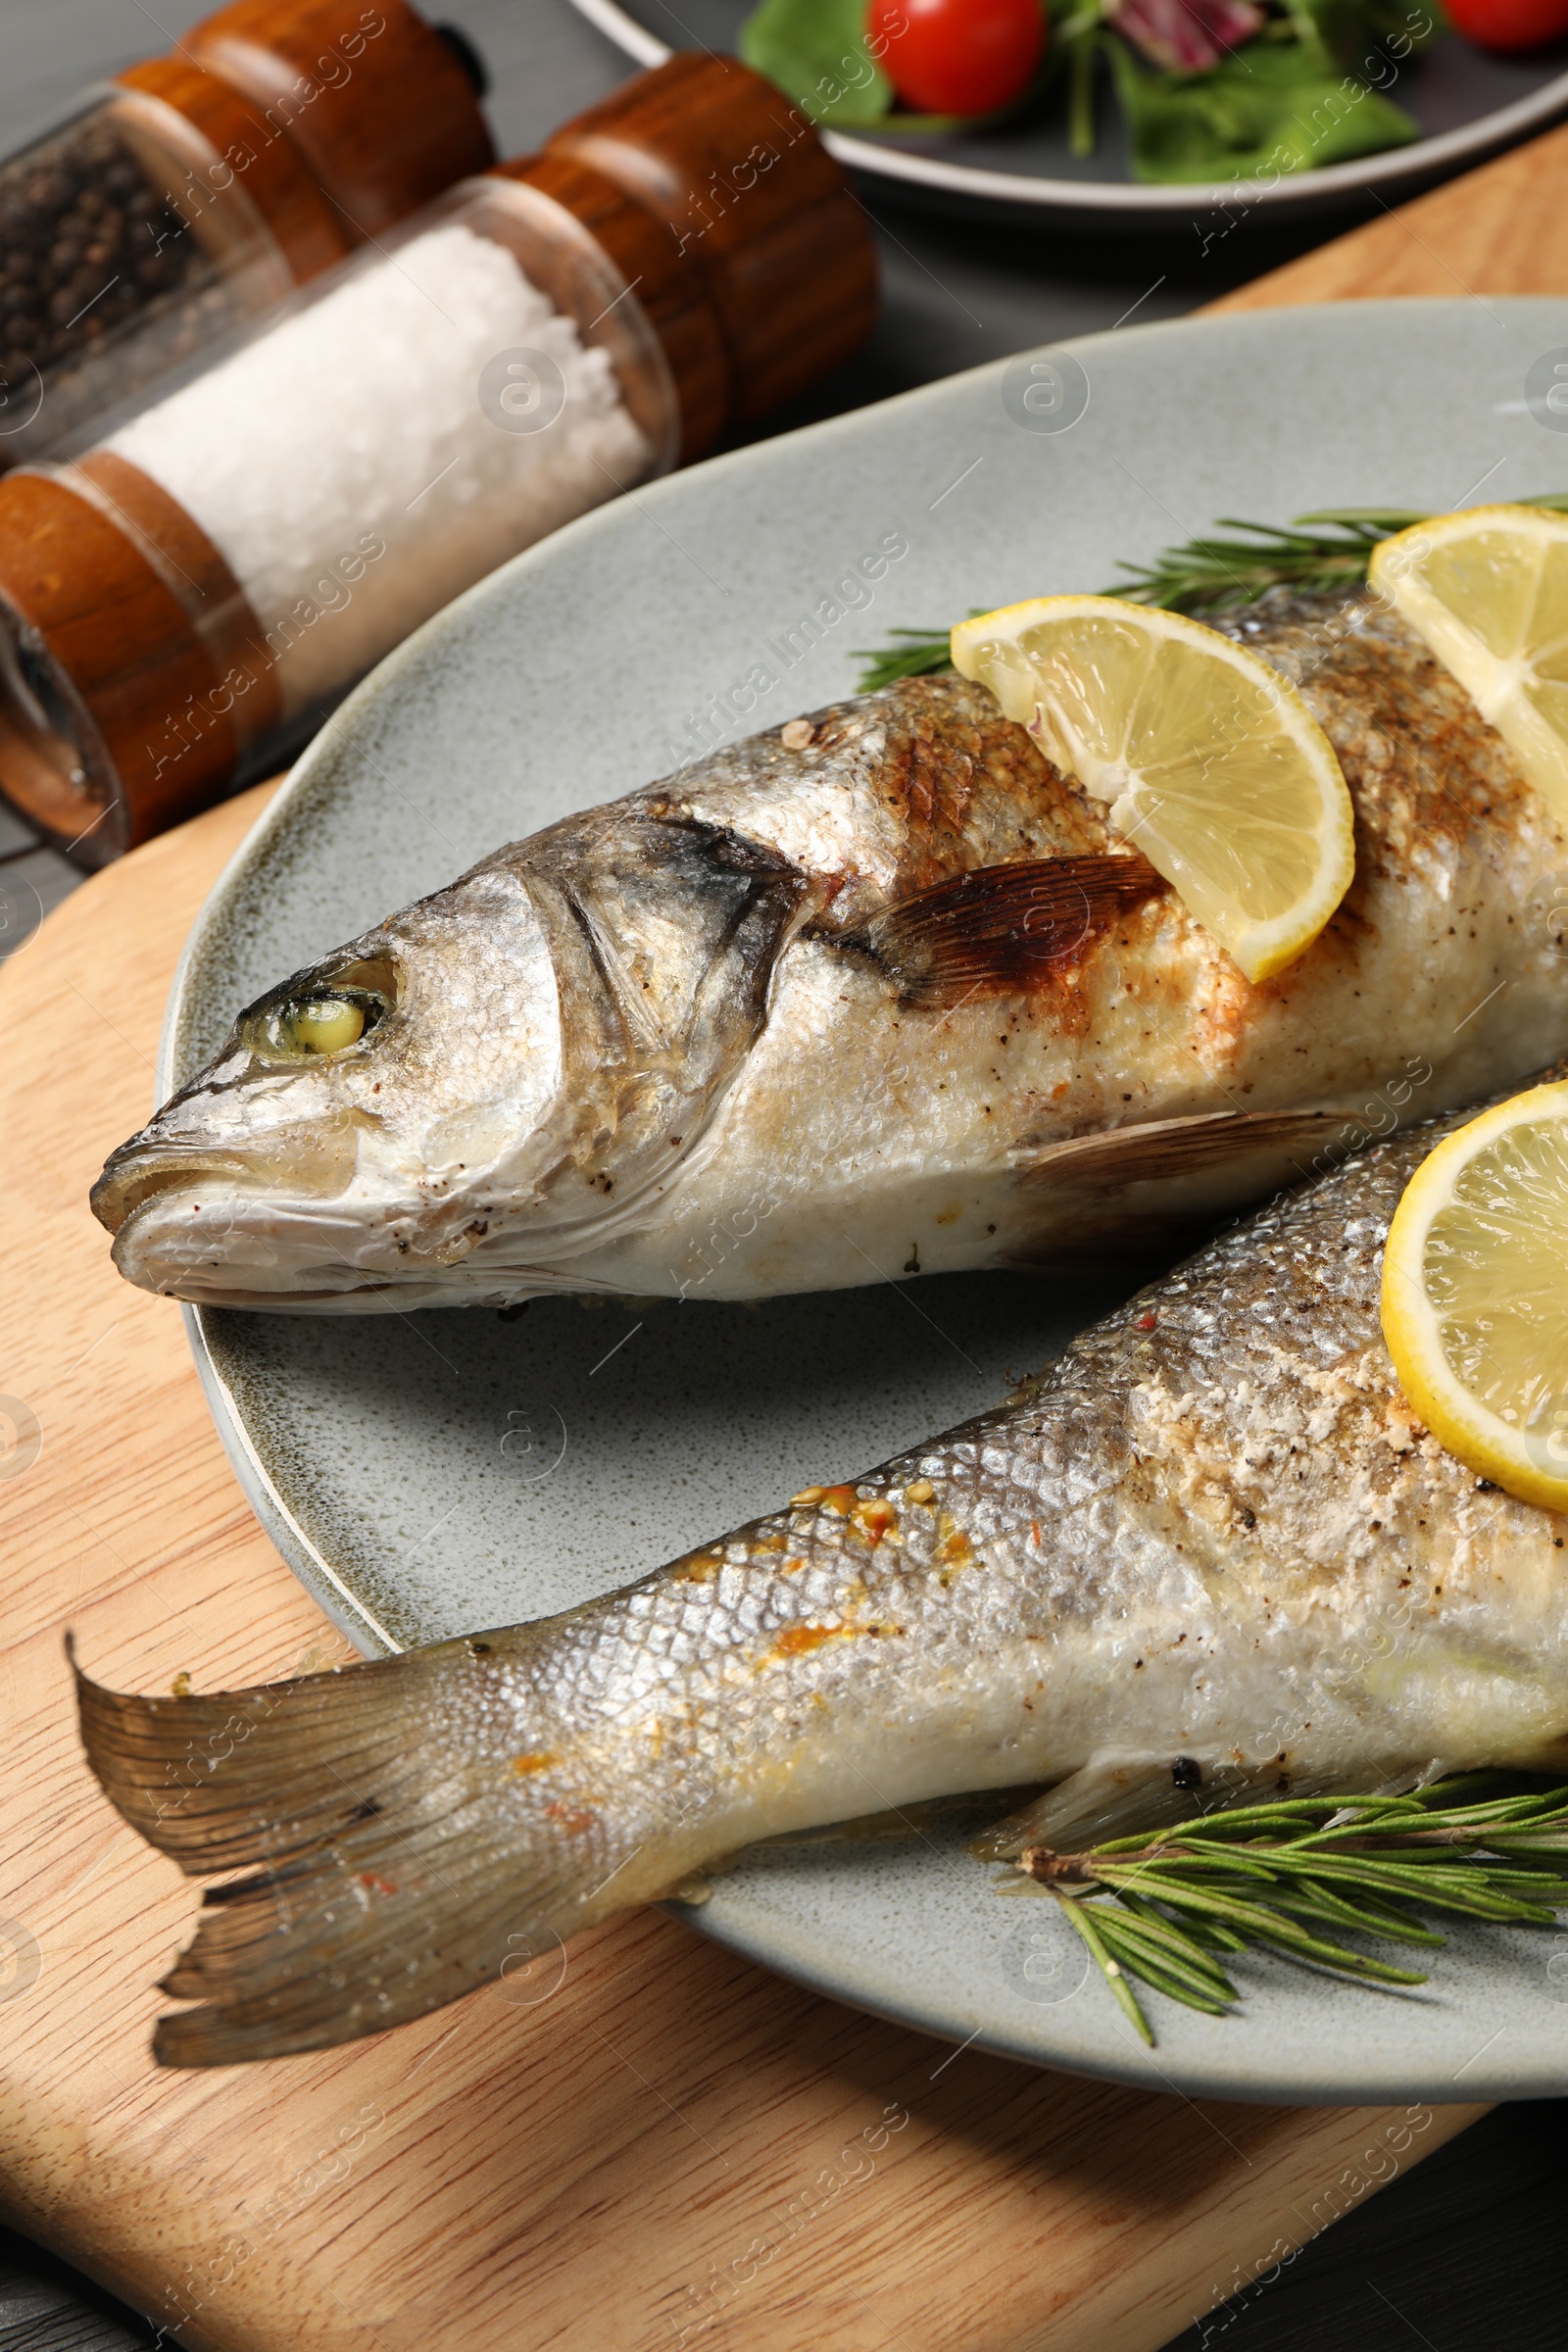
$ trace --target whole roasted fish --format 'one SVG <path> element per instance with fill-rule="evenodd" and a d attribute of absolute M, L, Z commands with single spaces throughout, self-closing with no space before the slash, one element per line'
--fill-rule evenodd
<path fill-rule="evenodd" d="M 125 1819 L 191 1873 L 256 1869 L 216 1892 L 166 1988 L 203 2005 L 164 2020 L 156 2048 L 169 2063 L 216 2064 L 327 2045 L 421 2014 L 498 1975 L 512 1953 L 674 1888 L 694 1870 L 760 1838 L 953 1792 L 1049 1782 L 1117 1764 L 1311 1788 L 1364 1787 L 1424 1766 L 1568 1766 L 1568 1520 L 1509 1497 L 1440 1448 L 1404 1402 L 1379 1332 L 1381 1245 L 1405 1181 L 1453 1117 L 1393 1140 L 1233 1231 L 1086 1334 L 1005 1404 L 855 1481 L 821 1488 L 610 1596 L 549 1620 L 241 1693 L 144 1699 L 80 1683 L 83 1733 L 94 1771 Z"/>
<path fill-rule="evenodd" d="M 145 1287 L 201 1301 L 322 1311 L 518 1299 L 546 1290 L 733 1297 L 853 1285 L 892 1273 L 1042 1262 L 1091 1244 L 1118 1251 L 1166 1223 L 1245 1203 L 1360 1141 L 1520 1077 L 1568 1048 L 1558 880 L 1568 863 L 1562 835 L 1479 710 L 1398 620 L 1362 596 L 1293 599 L 1279 592 L 1227 626 L 1299 687 L 1340 756 L 1357 812 L 1356 879 L 1335 917 L 1298 962 L 1256 987 L 983 688 L 955 677 L 909 679 L 712 756 L 661 784 L 535 834 L 273 990 L 242 1016 L 220 1057 L 111 1158 L 93 1197 L 122 1273 Z"/>

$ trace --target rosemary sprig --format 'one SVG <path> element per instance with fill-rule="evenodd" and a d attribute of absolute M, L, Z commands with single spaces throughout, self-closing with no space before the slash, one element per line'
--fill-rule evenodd
<path fill-rule="evenodd" d="M 1100 592 L 1149 606 L 1202 614 L 1252 602 L 1274 587 L 1288 585 L 1303 593 L 1354 587 L 1365 580 L 1372 552 L 1381 540 L 1431 517 L 1426 511 L 1343 508 L 1317 511 L 1298 516 L 1285 529 L 1232 517 L 1221 517 L 1214 530 L 1248 534 L 1247 538 L 1199 538 L 1164 550 L 1152 565 L 1119 564 L 1130 577 Z M 858 651 L 854 658 L 865 664 L 858 683 L 861 693 L 875 692 L 901 678 L 938 673 L 951 667 L 948 633 L 934 630 L 895 629 L 888 634 L 904 645 Z M 1512 502 L 1568 514 L 1568 494 L 1552 492 Z"/>
<path fill-rule="evenodd" d="M 1345 1933 L 1428 1949 L 1446 1939 L 1415 1915 L 1428 1912 L 1498 1923 L 1551 1927 L 1568 1904 L 1568 1787 L 1538 1789 L 1500 1788 L 1494 1773 L 1450 1778 L 1403 1795 L 1291 1798 L 1210 1814 L 1162 1834 L 1115 1838 L 1087 1854 L 1060 1854 L 1039 1845 L 1024 1848 L 1016 1867 L 1056 1898 L 1135 2028 L 1151 2047 L 1155 2039 L 1131 1979 L 1207 2015 L 1222 2015 L 1241 1998 L 1222 1964 L 1229 1955 L 1257 1945 L 1352 1981 L 1392 1986 L 1417 1986 L 1427 1978 L 1340 1940 Z"/>
<path fill-rule="evenodd" d="M 895 628 L 888 631 L 889 639 L 908 641 L 902 647 L 892 642 L 880 649 L 854 649 L 851 658 L 864 664 L 858 680 L 858 691 L 863 694 L 875 693 L 903 678 L 936 673 L 952 668 L 949 630 Z M 986 608 L 971 608 L 966 617 L 977 617 Z"/>
<path fill-rule="evenodd" d="M 1163 551 L 1153 565 L 1119 564 L 1130 579 L 1101 592 L 1150 606 L 1200 612 L 1251 602 L 1275 586 L 1291 585 L 1305 593 L 1350 587 L 1364 581 L 1372 552 L 1380 541 L 1428 518 L 1421 511 L 1336 509 L 1301 514 L 1285 530 L 1234 517 L 1220 517 L 1215 530 L 1248 533 L 1248 539 L 1198 538 Z"/>

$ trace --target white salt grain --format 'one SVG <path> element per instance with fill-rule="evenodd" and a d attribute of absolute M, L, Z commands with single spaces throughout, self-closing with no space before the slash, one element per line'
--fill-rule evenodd
<path fill-rule="evenodd" d="M 607 353 L 583 347 L 575 324 L 530 284 L 510 251 L 459 222 L 431 229 L 277 324 L 221 365 L 137 417 L 106 445 L 159 482 L 199 524 L 226 560 L 262 624 L 287 715 L 355 677 L 455 595 L 514 553 L 641 477 L 649 446 L 623 406 Z M 540 432 L 515 434 L 495 424 L 479 406 L 479 375 L 494 355 L 520 347 L 549 355 L 566 390 L 560 416 Z"/>

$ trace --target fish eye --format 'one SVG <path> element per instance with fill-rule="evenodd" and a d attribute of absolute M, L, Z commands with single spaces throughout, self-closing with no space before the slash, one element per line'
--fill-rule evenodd
<path fill-rule="evenodd" d="M 295 1001 L 281 1008 L 276 1020 L 283 1041 L 300 1054 L 326 1054 L 337 1053 L 358 1042 L 367 1028 L 366 1005 L 345 995 Z"/>
<path fill-rule="evenodd" d="M 300 1060 L 339 1055 L 360 1043 L 375 1026 L 386 1006 L 381 995 L 366 989 L 344 987 L 315 990 L 290 998 L 267 1010 L 255 1024 L 250 1042 L 254 1048 L 273 1058 Z"/>

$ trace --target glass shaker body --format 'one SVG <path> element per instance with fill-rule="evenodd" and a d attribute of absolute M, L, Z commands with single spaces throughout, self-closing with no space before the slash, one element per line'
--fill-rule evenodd
<path fill-rule="evenodd" d="M 150 92 L 110 84 L 66 122 L 0 164 L 0 466 L 21 464 L 61 440 L 119 398 L 152 381 L 237 322 L 277 303 L 295 282 L 285 255 L 238 175 L 188 119 Z"/>
<path fill-rule="evenodd" d="M 460 35 L 429 25 L 408 0 L 235 0 L 190 27 L 175 52 L 128 67 L 57 127 L 0 163 L 0 470 L 53 450 L 113 402 L 142 389 L 495 158 L 479 104 L 483 64 Z"/>
<path fill-rule="evenodd" d="M 678 397 L 663 349 L 625 276 L 584 225 L 551 196 L 522 181 L 485 174 L 458 186 L 374 248 L 364 249 L 235 338 L 224 355 L 114 421 L 111 431 L 8 477 L 0 548 L 0 774 L 12 795 L 94 863 L 212 797 L 217 780 L 272 730 L 329 701 L 452 597 L 560 524 L 672 466 L 681 439 Z M 65 536 L 77 577 L 89 566 L 85 533 L 142 579 L 147 642 L 96 693 L 39 612 L 36 583 L 13 576 L 29 531 L 39 569 Z"/>

